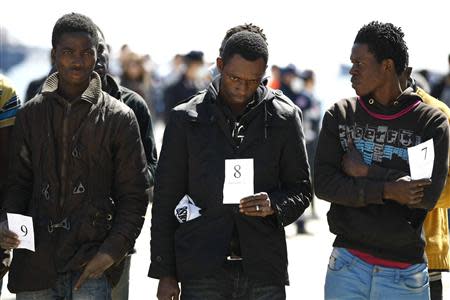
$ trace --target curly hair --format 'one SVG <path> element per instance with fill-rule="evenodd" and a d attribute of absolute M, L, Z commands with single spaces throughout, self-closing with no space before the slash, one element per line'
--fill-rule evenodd
<path fill-rule="evenodd" d="M 375 21 L 363 26 L 359 31 L 355 39 L 354 43 L 367 44 L 369 50 L 375 57 L 379 63 L 386 59 L 392 59 L 394 62 L 397 75 L 400 75 L 408 65 L 409 61 L 408 48 L 404 40 L 404 34 L 401 28 L 395 26 L 391 23 L 385 23 Z"/>
<path fill-rule="evenodd" d="M 98 40 L 97 27 L 90 18 L 84 15 L 77 13 L 64 14 L 60 19 L 58 19 L 53 29 L 52 36 L 52 45 L 55 49 L 60 40 L 62 35 L 66 33 L 80 32 L 84 32 L 90 35 L 93 43 L 96 48 L 98 45 Z"/>
<path fill-rule="evenodd" d="M 262 57 L 267 65 L 268 59 L 268 49 L 267 44 L 263 38 L 259 34 L 247 31 L 243 31 L 234 34 L 229 38 L 224 47 L 222 53 L 222 58 L 225 65 L 233 56 L 233 55 L 238 54 L 247 60 L 254 61 Z"/>
<path fill-rule="evenodd" d="M 230 37 L 236 33 L 244 31 L 247 31 L 255 33 L 260 35 L 267 44 L 267 39 L 264 33 L 263 34 L 263 29 L 258 26 L 251 23 L 246 23 L 242 25 L 238 25 L 231 28 L 226 32 L 226 34 L 221 43 L 221 46 L 219 50 L 219 55 L 222 56 L 222 53 L 226 43 Z"/>

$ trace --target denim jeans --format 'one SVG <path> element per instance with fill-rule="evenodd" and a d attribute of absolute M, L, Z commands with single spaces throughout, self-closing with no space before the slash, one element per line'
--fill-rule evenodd
<path fill-rule="evenodd" d="M 243 273 L 242 263 L 238 261 L 226 261 L 222 268 L 217 272 L 214 275 L 199 279 L 195 279 L 181 282 L 181 300 L 269 300 L 286 300 L 285 289 L 284 285 L 273 285 L 259 282 L 250 278 Z"/>
<path fill-rule="evenodd" d="M 330 257 L 325 285 L 325 300 L 335 299 L 374 300 L 382 299 L 409 300 L 430 300 L 428 268 L 425 264 L 415 264 L 405 269 L 387 268 L 369 264 L 365 262 L 353 255 L 344 248 L 335 248 Z"/>
<path fill-rule="evenodd" d="M 89 279 L 85 281 L 81 288 L 76 291 L 73 288 L 77 281 L 81 273 L 77 272 L 69 272 L 67 273 L 59 274 L 54 287 L 49 289 L 37 291 L 23 292 L 17 293 L 16 300 L 111 300 L 111 288 L 108 281 L 104 275 L 98 279 Z"/>

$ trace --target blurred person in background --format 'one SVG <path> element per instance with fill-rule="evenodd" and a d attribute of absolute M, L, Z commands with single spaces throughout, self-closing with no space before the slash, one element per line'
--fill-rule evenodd
<path fill-rule="evenodd" d="M 99 38 L 97 60 L 95 70 L 100 76 L 102 84 L 102 90 L 106 92 L 113 97 L 121 101 L 133 110 L 139 126 L 141 140 L 143 145 L 147 163 L 148 174 L 150 179 L 150 186 L 153 187 L 157 158 L 157 154 L 153 131 L 152 119 L 146 103 L 140 95 L 129 89 L 118 84 L 109 73 L 110 48 L 106 42 L 103 32 L 97 27 L 97 32 Z M 119 281 L 112 291 L 112 300 L 127 300 L 129 292 L 129 279 L 131 259 L 131 254 L 135 253 L 135 248 L 125 257 L 124 264 L 124 268 Z"/>
<path fill-rule="evenodd" d="M 268 82 L 267 86 L 273 89 L 280 89 L 281 87 L 281 81 L 280 83 L 281 75 L 281 69 L 276 65 L 272 65 L 271 70 L 271 75 L 268 81 Z"/>
<path fill-rule="evenodd" d="M 139 94 L 149 104 L 149 95 L 151 83 L 150 82 L 150 76 L 147 72 L 145 68 L 145 61 L 144 57 L 134 52 L 130 52 L 123 58 L 122 69 L 122 73 L 120 76 L 120 84 Z"/>
<path fill-rule="evenodd" d="M 9 158 L 11 146 L 12 131 L 15 121 L 16 115 L 21 105 L 21 101 L 17 95 L 15 88 L 7 77 L 0 73 L 0 207 L 2 207 L 3 199 L 6 189 L 6 179 L 8 178 L 9 170 Z M 3 277 L 8 270 L 10 263 L 10 250 L 0 249 L 0 297 L 1 295 Z"/>
<path fill-rule="evenodd" d="M 303 125 L 305 136 L 306 147 L 309 161 L 314 162 L 318 139 L 320 130 L 321 112 L 321 102 L 315 97 L 314 91 L 316 80 L 314 72 L 311 70 L 304 70 L 299 75 L 303 82 L 303 87 L 295 99 L 293 99 L 294 103 L 303 111 Z M 314 207 L 314 201 L 312 201 L 311 210 L 313 218 L 317 217 Z M 313 179 L 314 170 L 313 162 L 311 164 L 311 173 Z"/>
<path fill-rule="evenodd" d="M 203 68 L 205 64 L 203 58 L 204 54 L 200 51 L 191 51 L 182 57 L 185 68 L 179 79 L 171 85 L 167 86 L 164 92 L 165 116 L 165 122 L 167 123 L 171 109 L 175 107 L 179 102 L 192 96 L 202 89 L 206 87 L 207 81 L 206 82 L 207 70 Z"/>
<path fill-rule="evenodd" d="M 282 69 L 281 67 L 280 74 L 280 85 L 279 89 L 290 99 L 294 101 L 300 92 L 303 87 L 303 82 L 299 76 L 299 72 L 294 64 L 290 64 Z"/>
<path fill-rule="evenodd" d="M 432 96 L 442 101 L 448 106 L 450 106 L 450 55 L 449 53 L 448 59 L 448 63 L 449 69 L 448 73 L 441 78 L 432 88 L 431 92 L 431 96 Z"/>

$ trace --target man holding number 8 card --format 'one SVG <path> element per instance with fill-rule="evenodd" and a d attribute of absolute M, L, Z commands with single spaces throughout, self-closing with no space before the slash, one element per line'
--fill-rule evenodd
<path fill-rule="evenodd" d="M 402 30 L 389 23 L 371 22 L 360 29 L 355 39 L 350 56 L 352 66 L 350 70 L 351 82 L 357 97 L 342 100 L 334 104 L 325 114 L 316 155 L 315 168 L 315 189 L 318 197 L 332 203 L 328 216 L 330 231 L 335 234 L 334 248 L 329 261 L 325 287 L 325 299 L 429 299 L 429 279 L 424 251 L 425 243 L 422 233 L 422 226 L 428 211 L 434 207 L 444 186 L 448 171 L 449 131 L 447 117 L 439 110 L 423 103 L 421 98 L 411 89 L 401 90 L 400 78 L 408 65 L 408 53 Z M 413 146 L 421 145 L 420 154 L 424 154 L 427 140 L 432 143 L 434 150 L 434 166 L 427 163 L 431 153 L 412 157 Z M 432 168 L 431 178 L 424 177 L 412 178 L 416 164 Z"/>
<path fill-rule="evenodd" d="M 165 131 L 160 160 L 156 171 L 155 194 L 152 212 L 151 245 L 151 262 L 149 276 L 160 280 L 157 295 L 159 300 L 178 299 L 181 284 L 181 299 L 205 299 L 212 300 L 237 298 L 242 299 L 285 299 L 285 286 L 288 282 L 287 269 L 287 254 L 284 227 L 298 219 L 308 205 L 312 195 L 300 112 L 292 102 L 280 92 L 265 87 L 261 82 L 264 76 L 268 59 L 267 43 L 259 34 L 246 31 L 242 31 L 231 36 L 226 43 L 220 56 L 216 62 L 220 74 L 205 91 L 200 92 L 175 108 L 172 112 Z M 180 221 L 175 215 L 185 211 L 177 205 L 187 194 L 200 210 L 200 215 Z"/>
<path fill-rule="evenodd" d="M 12 145 L 11 165 L 6 194 L 2 209 L 0 229 L 0 246 L 6 249 L 14 249 L 8 284 L 9 291 L 16 293 L 17 300 L 38 299 L 111 299 L 111 288 L 119 279 L 125 255 L 132 249 L 142 227 L 148 202 L 149 176 L 136 118 L 132 110 L 120 101 L 103 92 L 99 75 L 94 72 L 98 43 L 97 28 L 90 18 L 80 14 L 72 13 L 63 16 L 55 23 L 52 36 L 52 53 L 57 71 L 49 76 L 43 85 L 42 92 L 27 103 L 17 116 Z M 17 227 L 10 218 L 12 213 L 31 217 L 34 230 L 35 253 L 21 248 L 24 230 L 30 235 L 32 228 Z"/>

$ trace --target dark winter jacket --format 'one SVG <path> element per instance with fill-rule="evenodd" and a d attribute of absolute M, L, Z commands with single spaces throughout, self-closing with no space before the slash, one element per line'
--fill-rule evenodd
<path fill-rule="evenodd" d="M 311 198 L 311 188 L 301 120 L 301 111 L 280 92 L 260 86 L 254 100 L 238 123 L 224 113 L 222 101 L 218 97 L 219 77 L 209 86 L 208 90 L 201 92 L 173 110 L 165 131 L 161 154 L 156 174 L 155 193 L 152 215 L 150 277 L 159 278 L 166 276 L 176 277 L 180 281 L 208 276 L 215 273 L 230 253 L 230 241 L 234 225 L 238 233 L 245 272 L 252 278 L 275 284 L 287 284 L 287 254 L 284 227 L 293 222 L 303 213 Z M 223 188 L 225 172 L 225 159 L 254 158 L 254 192 L 268 192 L 275 214 L 264 218 L 245 216 L 239 213 L 238 205 L 223 205 Z M 180 225 L 174 215 L 174 208 L 185 194 L 189 195 L 201 209 L 201 217 Z M 242 126 L 238 137 L 233 135 L 230 127 Z"/>
<path fill-rule="evenodd" d="M 153 185 L 157 160 L 157 153 L 153 131 L 153 125 L 151 115 L 148 107 L 144 99 L 137 93 L 125 87 L 120 85 L 110 76 L 106 75 L 107 84 L 106 89 L 103 88 L 108 94 L 119 100 L 123 101 L 126 105 L 132 109 L 136 117 L 139 126 L 140 132 L 148 167 L 150 174 L 151 185 Z"/>
<path fill-rule="evenodd" d="M 126 105 L 102 91 L 99 77 L 95 72 L 88 88 L 80 98 L 70 103 L 57 94 L 58 78 L 56 73 L 47 78 L 41 94 L 25 104 L 17 116 L 12 145 L 12 156 L 7 195 L 3 207 L 3 211 L 33 216 L 36 252 L 19 249 L 15 250 L 10 272 L 8 288 L 13 292 L 40 290 L 52 287 L 59 272 L 78 271 L 98 252 L 108 253 L 117 263 L 132 248 L 143 224 L 148 202 L 149 177 L 137 122 L 133 112 Z M 118 279 L 110 277 L 112 282 Z"/>

